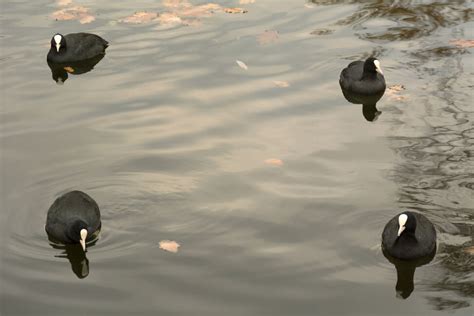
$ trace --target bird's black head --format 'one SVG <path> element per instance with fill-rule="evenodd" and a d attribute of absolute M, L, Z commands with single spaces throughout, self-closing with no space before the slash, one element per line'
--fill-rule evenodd
<path fill-rule="evenodd" d="M 79 219 L 75 219 L 77 220 L 72 221 L 68 228 L 67 233 L 66 231 L 67 236 L 71 241 L 71 242 L 75 243 L 79 242 L 81 245 L 84 251 L 85 251 L 86 247 L 86 241 L 88 233 L 87 227 L 87 223 Z"/>
<path fill-rule="evenodd" d="M 371 57 L 367 59 L 364 64 L 364 73 L 367 74 L 371 74 L 375 75 L 377 72 L 382 75 L 383 75 L 379 60 L 373 57 Z"/>
<path fill-rule="evenodd" d="M 67 49 L 67 45 L 64 36 L 58 33 L 54 35 L 51 40 L 51 50 L 59 54 Z"/>
<path fill-rule="evenodd" d="M 409 234 L 414 235 L 415 233 L 416 228 L 417 224 L 416 218 L 413 213 L 409 212 L 405 212 L 405 213 L 400 214 L 398 220 L 399 224 L 398 235 L 399 237 L 402 233 L 405 234 Z"/>

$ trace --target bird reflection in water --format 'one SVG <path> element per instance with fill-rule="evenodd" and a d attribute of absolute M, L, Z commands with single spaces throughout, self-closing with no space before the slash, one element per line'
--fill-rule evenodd
<path fill-rule="evenodd" d="M 56 63 L 49 61 L 47 62 L 49 67 L 51 70 L 53 79 L 57 84 L 62 85 L 68 78 L 70 74 L 74 75 L 78 75 L 86 73 L 92 70 L 96 64 L 100 62 L 105 55 L 104 53 L 93 58 L 80 61 L 76 62 L 60 63 Z"/>
<path fill-rule="evenodd" d="M 376 121 L 382 112 L 377 109 L 376 104 L 384 94 L 384 91 L 380 93 L 373 95 L 364 95 L 356 94 L 345 89 L 341 87 L 342 92 L 346 100 L 354 104 L 362 104 L 362 114 L 366 120 L 372 122 Z"/>
<path fill-rule="evenodd" d="M 397 272 L 396 295 L 398 298 L 405 299 L 410 296 L 414 289 L 414 276 L 416 268 L 427 264 L 432 261 L 436 252 L 436 248 L 430 255 L 414 260 L 403 260 L 395 258 L 391 256 L 384 250 L 383 251 L 384 256 L 386 257 L 388 261 L 395 265 Z"/>
<path fill-rule="evenodd" d="M 50 245 L 55 249 L 64 250 L 61 254 L 54 256 L 60 258 L 67 258 L 70 262 L 73 273 L 80 279 L 86 278 L 89 274 L 89 261 L 86 255 L 80 244 L 59 244 L 50 238 Z M 88 248 L 95 245 L 98 239 L 97 237 L 95 240 L 87 244 Z"/>

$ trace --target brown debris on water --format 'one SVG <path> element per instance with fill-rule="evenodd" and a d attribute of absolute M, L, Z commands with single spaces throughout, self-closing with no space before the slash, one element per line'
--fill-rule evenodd
<path fill-rule="evenodd" d="M 277 166 L 281 166 L 283 165 L 283 161 L 280 159 L 274 158 L 271 158 L 264 160 L 264 163 L 270 165 Z"/>
<path fill-rule="evenodd" d="M 457 39 L 455 40 L 451 40 L 450 43 L 460 48 L 470 48 L 474 47 L 474 40 Z"/>
<path fill-rule="evenodd" d="M 175 241 L 169 240 L 163 240 L 159 242 L 159 248 L 166 251 L 174 253 L 177 253 L 180 246 L 180 244 Z"/>
<path fill-rule="evenodd" d="M 402 95 L 398 94 L 402 91 L 406 90 L 406 88 L 402 85 L 400 84 L 396 84 L 388 87 L 386 91 L 387 96 L 392 99 L 398 101 L 403 101 L 407 99 L 407 97 L 406 95 Z"/>
<path fill-rule="evenodd" d="M 159 15 L 157 13 L 151 12 L 142 11 L 140 12 L 136 12 L 132 15 L 118 21 L 125 23 L 136 24 L 148 23 L 156 19 Z"/>
<path fill-rule="evenodd" d="M 246 13 L 246 10 L 239 8 L 224 8 L 219 4 L 210 2 L 205 4 L 195 5 L 186 0 L 163 0 L 162 4 L 165 8 L 164 12 L 155 13 L 143 11 L 137 12 L 130 16 L 124 18 L 118 21 L 125 23 L 138 24 L 156 22 L 162 25 L 175 25 L 180 24 L 190 26 L 196 26 L 200 25 L 200 18 L 210 17 L 217 12 L 238 13 Z"/>
<path fill-rule="evenodd" d="M 248 12 L 248 11 L 242 8 L 237 8 L 237 7 L 235 8 L 224 8 L 224 12 L 232 14 L 243 14 Z"/>
<path fill-rule="evenodd" d="M 52 13 L 51 16 L 54 19 L 58 21 L 77 20 L 82 24 L 92 23 L 96 19 L 90 12 L 88 8 L 83 6 L 75 5 L 73 1 L 65 0 L 60 0 L 55 3 L 62 8 Z"/>

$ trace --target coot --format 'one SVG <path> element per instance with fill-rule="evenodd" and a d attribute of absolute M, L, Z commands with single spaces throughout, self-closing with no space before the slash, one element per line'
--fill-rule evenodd
<path fill-rule="evenodd" d="M 436 248 L 436 232 L 434 226 L 426 217 L 421 214 L 407 211 L 399 214 L 390 220 L 386 225 L 382 234 L 382 249 L 391 256 L 398 259 L 407 260 L 417 259 L 431 255 Z"/>
<path fill-rule="evenodd" d="M 380 62 L 375 58 L 371 57 L 364 61 L 355 61 L 351 63 L 341 72 L 339 81 L 341 88 L 351 93 L 366 96 L 379 96 L 377 100 L 373 100 L 372 103 L 377 102 L 383 94 L 386 88 L 385 81 L 380 65 Z"/>
<path fill-rule="evenodd" d="M 85 33 L 73 33 L 64 36 L 60 34 L 55 34 L 51 40 L 51 47 L 47 56 L 47 60 L 52 62 L 59 63 L 72 62 L 84 60 L 92 58 L 98 55 L 105 54 L 105 50 L 108 46 L 108 42 L 95 34 Z"/>
<path fill-rule="evenodd" d="M 66 244 L 80 243 L 84 252 L 86 248 L 86 242 L 94 238 L 98 233 L 101 226 L 100 211 L 96 202 L 88 195 L 80 191 L 72 191 L 63 195 L 56 199 L 48 211 L 45 229 L 49 236 L 52 240 Z"/>

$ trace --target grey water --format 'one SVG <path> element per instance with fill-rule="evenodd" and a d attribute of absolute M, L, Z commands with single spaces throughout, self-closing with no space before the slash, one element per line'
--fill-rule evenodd
<path fill-rule="evenodd" d="M 96 19 L 90 23 L 54 20 L 50 15 L 59 8 L 55 1 L 7 0 L 0 4 L 1 123 L 0 128 L 0 315 L 295 315 L 474 315 L 474 78 L 474 49 L 452 41 L 474 39 L 474 5 L 472 1 L 379 1 L 256 0 L 253 4 L 239 4 L 239 0 L 214 0 L 223 7 L 245 7 L 247 14 L 214 13 L 200 18 L 200 25 L 161 26 L 157 23 L 127 24 L 119 21 L 137 11 L 161 12 L 167 10 L 161 1 L 75 1 L 76 5 L 88 7 Z M 397 268 L 384 257 L 379 244 L 384 224 L 403 209 L 421 212 L 433 222 L 438 234 L 438 248 L 434 260 L 415 269 L 411 294 L 403 300 L 397 292 Z M 78 249 L 50 244 L 44 230 L 46 212 L 57 196 L 74 189 L 85 191 L 97 201 L 102 211 L 102 232 L 84 256 Z M 57 32 L 65 34 L 81 31 L 98 34 L 111 43 L 103 59 L 82 74 L 71 72 L 61 86 L 56 83 L 46 61 L 50 38 Z M 338 85 L 339 72 L 349 63 L 373 55 L 380 60 L 388 86 L 403 85 L 406 90 L 386 93 L 377 104 L 377 120 L 367 120 L 362 105 L 347 102 Z M 176 240 L 181 246 L 176 254 L 159 249 L 160 240 Z M 263 43 L 257 39 L 267 30 L 278 31 L 278 37 Z M 281 159 L 282 165 L 265 163 L 267 159 Z M 274 81 L 288 81 L 289 87 L 279 87 Z M 238 67 L 236 60 L 246 63 L 248 70 Z M 207 3 L 191 0 L 194 5 Z"/>

